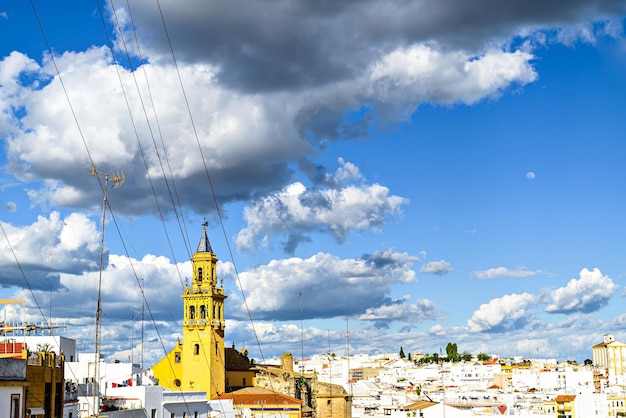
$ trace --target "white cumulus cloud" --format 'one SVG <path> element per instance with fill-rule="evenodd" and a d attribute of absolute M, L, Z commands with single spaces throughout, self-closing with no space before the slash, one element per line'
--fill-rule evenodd
<path fill-rule="evenodd" d="M 415 102 L 428 101 L 443 103 L 461 102 L 467 104 L 472 104 L 487 97 L 499 94 L 501 90 L 515 83 L 526 84 L 534 81 L 538 76 L 530 64 L 533 57 L 530 53 L 519 51 L 510 52 L 498 50 L 491 50 L 477 57 L 473 57 L 462 51 L 444 52 L 426 44 L 417 44 L 406 48 L 398 49 L 388 54 L 373 67 L 370 74 L 372 96 L 384 102 L 400 102 L 399 97 L 412 97 Z"/>
<path fill-rule="evenodd" d="M 379 184 L 345 184 L 346 180 L 361 180 L 360 174 L 354 165 L 340 160 L 341 166 L 334 177 L 326 183 L 336 183 L 338 187 L 331 187 L 322 189 L 308 188 L 300 182 L 292 183 L 277 193 L 266 197 L 245 208 L 244 217 L 248 225 L 237 234 L 236 243 L 240 249 L 251 250 L 259 244 L 259 238 L 265 235 L 285 235 L 287 239 L 284 245 L 285 252 L 293 253 L 298 243 L 305 239 L 305 234 L 315 232 L 328 232 L 339 242 L 343 242 L 350 230 L 360 230 L 377 229 L 384 225 L 391 216 L 398 215 L 401 206 L 408 203 L 407 199 L 389 193 L 389 189 Z"/>
<path fill-rule="evenodd" d="M 590 271 L 584 267 L 580 272 L 578 279 L 571 279 L 566 286 L 562 287 L 551 292 L 548 296 L 548 304 L 545 309 L 546 312 L 553 313 L 568 313 L 579 312 L 588 313 L 596 311 L 605 306 L 618 289 L 620 287 L 613 282 L 611 278 L 602 274 L 598 267 Z"/>
<path fill-rule="evenodd" d="M 521 328 L 527 323 L 532 314 L 530 307 L 535 301 L 535 297 L 527 292 L 520 294 L 512 294 L 493 299 L 489 302 L 480 306 L 473 314 L 471 318 L 467 321 L 467 325 L 470 331 L 477 332 L 488 331 L 499 332 Z"/>
<path fill-rule="evenodd" d="M 75 273 L 98 269 L 98 264 L 100 249 L 100 235 L 95 223 L 83 214 L 74 213 L 62 218 L 59 212 L 51 212 L 48 217 L 39 216 L 33 224 L 21 227 L 9 224 L 2 224 L 7 235 L 6 239 L 0 240 L 0 278 L 3 284 L 24 287 L 30 286 L 36 288 L 45 287 L 49 288 L 51 278 L 57 288 L 59 284 L 58 273 Z"/>

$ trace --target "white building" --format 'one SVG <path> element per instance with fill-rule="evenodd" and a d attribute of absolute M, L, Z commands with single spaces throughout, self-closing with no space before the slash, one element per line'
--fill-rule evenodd
<path fill-rule="evenodd" d="M 608 374 L 608 385 L 624 384 L 626 373 L 626 345 L 620 342 L 616 341 L 612 334 L 605 334 L 603 342 L 597 344 L 592 347 L 593 363 L 595 367 L 605 369 Z"/>
<path fill-rule="evenodd" d="M 55 335 L 49 335 L 47 336 L 19 336 L 11 337 L 18 341 L 22 341 L 26 343 L 29 350 L 34 351 L 39 347 L 43 347 L 47 346 L 51 351 L 57 354 L 64 354 L 66 362 L 71 361 L 77 361 L 78 355 L 75 340 L 61 336 Z"/>
<path fill-rule="evenodd" d="M 209 413 L 209 405 L 207 402 L 205 392 L 179 392 L 163 391 L 162 409 L 163 413 L 162 417 L 154 417 L 157 418 L 168 418 L 172 416 L 179 417 L 185 416 L 190 417 L 207 418 Z"/>
<path fill-rule="evenodd" d="M 3 411 L 9 417 L 22 417 L 25 399 L 25 391 L 28 384 L 26 381 L 26 361 L 18 359 L 8 358 L 2 358 L 0 361 L 0 411 Z"/>
<path fill-rule="evenodd" d="M 594 387 L 593 380 L 593 372 L 592 368 L 585 366 L 574 367 L 570 365 L 561 365 L 553 369 L 539 369 L 535 368 L 527 369 L 512 369 L 512 387 L 521 390 L 559 391 L 572 394 L 593 392 Z"/>

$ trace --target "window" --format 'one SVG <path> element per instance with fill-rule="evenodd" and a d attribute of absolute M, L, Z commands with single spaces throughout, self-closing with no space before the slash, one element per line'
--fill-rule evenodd
<path fill-rule="evenodd" d="M 190 306 L 189 309 L 189 317 L 190 319 L 194 319 L 195 317 L 195 306 Z"/>
<path fill-rule="evenodd" d="M 202 268 L 200 268 L 202 267 L 198 268 L 198 282 L 202 282 L 203 279 Z"/>
<path fill-rule="evenodd" d="M 194 355 L 199 355 L 200 348 L 199 344 L 195 344 L 194 347 Z"/>
<path fill-rule="evenodd" d="M 180 363 L 181 361 L 181 353 L 179 352 L 175 352 L 175 363 Z"/>
<path fill-rule="evenodd" d="M 206 309 L 205 305 L 201 305 L 200 308 L 200 317 L 201 319 L 205 319 L 206 317 Z"/>
<path fill-rule="evenodd" d="M 52 389 L 52 383 L 44 383 L 44 398 L 43 407 L 45 411 L 51 411 L 52 401 L 51 395 Z"/>
<path fill-rule="evenodd" d="M 13 418 L 20 418 L 20 394 L 12 394 L 11 397 L 11 406 L 10 417 Z"/>
<path fill-rule="evenodd" d="M 170 415 L 170 418 L 175 418 L 175 413 L 172 412 Z"/>
<path fill-rule="evenodd" d="M 245 386 L 246 386 L 246 378 L 244 377 L 242 381 L 242 385 Z"/>
<path fill-rule="evenodd" d="M 54 415 L 52 415 L 56 417 L 60 417 L 64 414 L 62 413 L 63 407 L 63 383 L 56 383 L 55 387 L 54 404 Z"/>
<path fill-rule="evenodd" d="M 151 409 L 151 418 L 156 418 L 156 411 L 157 413 L 156 409 Z"/>

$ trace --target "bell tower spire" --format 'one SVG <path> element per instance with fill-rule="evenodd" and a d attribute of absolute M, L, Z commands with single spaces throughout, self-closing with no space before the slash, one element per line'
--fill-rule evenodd
<path fill-rule="evenodd" d="M 208 226 L 208 222 L 205 219 L 202 225 L 203 226 L 202 235 L 201 239 L 196 252 L 199 253 L 204 252 L 208 252 L 212 253 L 213 251 L 209 240 L 206 231 L 206 227 Z"/>

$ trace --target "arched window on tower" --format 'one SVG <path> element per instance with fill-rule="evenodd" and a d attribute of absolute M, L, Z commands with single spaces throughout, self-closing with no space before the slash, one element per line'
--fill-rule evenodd
<path fill-rule="evenodd" d="M 200 348 L 199 344 L 195 344 L 194 347 L 194 355 L 199 355 L 200 349 Z"/>
<path fill-rule="evenodd" d="M 202 267 L 199 267 L 198 270 L 198 282 L 202 282 L 203 278 L 203 274 Z"/>
<path fill-rule="evenodd" d="M 195 319 L 195 305 L 194 307 L 193 305 L 189 307 L 189 318 L 191 319 Z"/>
<path fill-rule="evenodd" d="M 200 317 L 201 319 L 205 319 L 206 317 L 206 309 L 205 305 L 201 305 L 200 308 Z"/>

